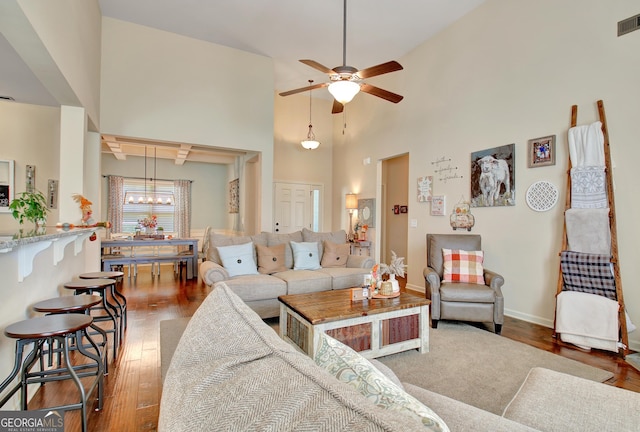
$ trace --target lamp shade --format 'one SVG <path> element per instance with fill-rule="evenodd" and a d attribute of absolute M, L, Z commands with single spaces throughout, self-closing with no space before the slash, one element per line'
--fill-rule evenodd
<path fill-rule="evenodd" d="M 318 141 L 314 140 L 307 140 L 309 139 L 301 141 L 301 143 L 302 147 L 309 150 L 317 149 L 318 148 L 320 144 Z"/>
<path fill-rule="evenodd" d="M 349 193 L 351 194 L 346 194 L 346 209 L 353 210 L 358 208 L 357 201 L 357 195 L 355 194 Z"/>
<path fill-rule="evenodd" d="M 350 102 L 353 98 L 360 90 L 360 85 L 355 82 L 346 80 L 342 80 L 338 81 L 335 81 L 329 85 L 328 90 L 337 101 L 343 104 Z"/>

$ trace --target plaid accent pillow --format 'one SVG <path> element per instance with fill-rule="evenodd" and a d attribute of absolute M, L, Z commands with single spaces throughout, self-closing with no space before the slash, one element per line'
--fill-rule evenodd
<path fill-rule="evenodd" d="M 453 249 L 446 249 L 442 249 L 444 263 L 443 268 L 443 282 L 459 282 L 481 284 L 485 284 L 483 273 L 483 251 L 468 251 Z"/>

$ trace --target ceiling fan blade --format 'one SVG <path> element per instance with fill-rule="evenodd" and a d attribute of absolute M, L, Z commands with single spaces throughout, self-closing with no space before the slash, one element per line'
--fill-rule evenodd
<path fill-rule="evenodd" d="M 391 102 L 396 103 L 400 102 L 403 98 L 403 96 L 399 95 L 377 87 L 364 83 L 361 86 L 361 91 L 365 92 L 372 95 L 376 96 Z"/>
<path fill-rule="evenodd" d="M 356 74 L 359 78 L 364 79 L 388 73 L 400 70 L 403 70 L 403 68 L 398 62 L 394 61 L 390 61 L 385 63 L 374 66 L 358 71 Z"/>
<path fill-rule="evenodd" d="M 331 75 L 332 74 L 336 74 L 336 72 L 329 68 L 313 60 L 305 59 L 303 59 L 298 61 L 324 73 Z"/>
<path fill-rule="evenodd" d="M 335 114 L 342 113 L 344 109 L 344 105 L 336 100 L 334 98 L 333 103 L 332 110 L 332 114 Z"/>
<path fill-rule="evenodd" d="M 325 87 L 329 85 L 329 83 L 319 83 L 321 84 L 317 84 L 305 87 L 292 90 L 280 93 L 278 94 L 281 96 L 286 96 L 312 90 Z"/>

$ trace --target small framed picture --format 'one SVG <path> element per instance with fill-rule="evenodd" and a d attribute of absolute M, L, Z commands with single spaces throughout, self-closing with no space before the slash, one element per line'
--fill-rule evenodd
<path fill-rule="evenodd" d="M 400 213 L 407 213 L 408 211 L 408 206 L 400 206 Z"/>
<path fill-rule="evenodd" d="M 418 202 L 426 202 L 431 201 L 432 194 L 433 176 L 421 176 L 423 177 L 418 177 L 417 182 L 417 198 Z"/>
<path fill-rule="evenodd" d="M 431 215 L 434 216 L 444 216 L 445 214 L 445 198 L 444 194 L 439 196 L 432 196 L 431 205 Z"/>
<path fill-rule="evenodd" d="M 397 215 L 398 214 L 400 213 L 400 206 L 398 205 L 394 205 L 393 208 L 393 213 Z"/>
<path fill-rule="evenodd" d="M 529 140 L 527 145 L 528 157 L 528 167 L 532 168 L 544 166 L 550 166 L 555 165 L 556 161 L 555 146 L 556 135 L 552 135 L 550 136 L 542 137 Z"/>

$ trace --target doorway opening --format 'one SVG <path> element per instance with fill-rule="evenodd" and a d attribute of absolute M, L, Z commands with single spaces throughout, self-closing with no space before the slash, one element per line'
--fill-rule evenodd
<path fill-rule="evenodd" d="M 276 182 L 274 185 L 274 216 L 272 232 L 277 233 L 290 233 L 306 228 L 313 231 L 321 231 L 323 226 L 322 214 L 323 214 L 322 202 L 324 197 L 323 186 L 317 184 Z"/>
<path fill-rule="evenodd" d="M 406 257 L 408 246 L 408 213 L 409 189 L 409 154 L 403 154 L 382 161 L 381 184 L 381 199 L 382 203 L 380 213 L 381 219 L 381 229 L 380 261 L 387 264 L 390 260 L 392 250 L 400 257 Z"/>

